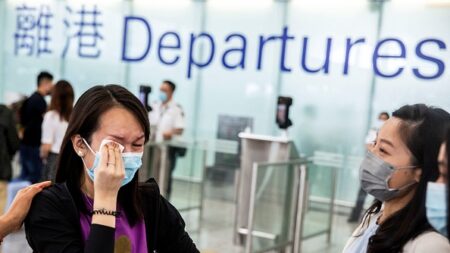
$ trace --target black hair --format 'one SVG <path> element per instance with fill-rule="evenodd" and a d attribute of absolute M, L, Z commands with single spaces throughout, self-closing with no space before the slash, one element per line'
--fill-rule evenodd
<path fill-rule="evenodd" d="M 450 122 L 450 114 L 442 109 L 430 107 L 423 104 L 405 105 L 394 112 L 393 117 L 400 119 L 401 123 L 399 133 L 401 138 L 408 148 L 414 157 L 412 163 L 418 165 L 422 171 L 419 183 L 411 200 L 407 205 L 386 219 L 378 228 L 375 234 L 369 240 L 367 253 L 395 253 L 402 252 L 404 245 L 424 232 L 433 229 L 427 221 L 425 205 L 427 183 L 430 181 L 435 181 L 439 175 L 437 159 L 441 143 L 443 142 L 445 129 L 445 125 Z M 373 204 L 366 213 L 366 217 L 371 214 L 375 214 L 381 211 L 382 202 L 376 199 Z"/>
<path fill-rule="evenodd" d="M 46 71 L 43 71 L 39 73 L 37 77 L 37 86 L 39 87 L 42 81 L 45 80 L 53 80 L 53 75 Z"/>
<path fill-rule="evenodd" d="M 167 84 L 171 89 L 172 93 L 175 91 L 176 87 L 175 83 L 169 80 L 164 80 L 163 83 Z"/>
<path fill-rule="evenodd" d="M 78 100 L 73 110 L 69 121 L 67 130 L 63 140 L 57 165 L 56 183 L 66 183 L 77 206 L 81 212 L 86 213 L 88 212 L 82 197 L 81 187 L 83 182 L 85 171 L 82 160 L 76 153 L 72 144 L 71 138 L 76 135 L 81 135 L 90 145 L 92 134 L 96 131 L 99 126 L 99 120 L 102 114 L 115 107 L 121 107 L 133 114 L 141 125 L 145 135 L 145 142 L 148 141 L 150 130 L 147 112 L 140 101 L 130 92 L 126 89 L 118 85 L 108 85 L 104 86 L 95 86 L 86 91 Z M 118 203 L 123 207 L 129 223 L 133 226 L 143 217 L 141 201 L 138 192 L 138 173 L 136 173 L 132 181 L 120 189 L 118 195 Z"/>
<path fill-rule="evenodd" d="M 379 117 L 384 116 L 388 117 L 386 118 L 389 119 L 390 117 L 390 116 L 388 112 L 384 111 L 380 113 L 379 112 Z"/>

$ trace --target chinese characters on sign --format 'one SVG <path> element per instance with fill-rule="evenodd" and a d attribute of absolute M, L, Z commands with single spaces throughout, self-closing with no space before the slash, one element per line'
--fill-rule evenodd
<path fill-rule="evenodd" d="M 51 40 L 49 33 L 52 27 L 50 24 L 53 16 L 48 5 L 41 5 L 39 9 L 35 7 L 29 7 L 24 4 L 16 8 L 17 13 L 16 22 L 16 31 L 14 35 L 15 41 L 15 55 L 22 53 L 29 56 L 34 55 L 39 56 L 42 54 L 48 54 L 53 53 L 49 47 Z"/>
<path fill-rule="evenodd" d="M 325 40 L 316 38 L 297 30 L 290 30 L 289 25 L 285 25 L 277 32 L 264 32 L 255 36 L 250 36 L 232 27 L 226 26 L 225 36 L 216 34 L 212 31 L 190 32 L 178 20 L 169 21 L 168 26 L 182 27 L 182 30 L 176 29 L 162 30 L 165 26 L 154 27 L 149 17 L 125 13 L 121 21 L 121 13 L 114 13 L 120 23 L 123 19 L 123 34 L 115 42 L 122 41 L 121 48 L 115 47 L 112 51 L 101 48 L 106 45 L 104 35 L 107 31 L 103 19 L 105 15 L 95 4 L 80 4 L 76 6 L 61 5 L 63 11 L 52 10 L 51 4 L 22 4 L 15 7 L 14 55 L 18 56 L 37 57 L 48 55 L 64 58 L 72 56 L 87 59 L 97 59 L 120 52 L 122 57 L 113 59 L 126 63 L 141 63 L 152 56 L 158 64 L 169 66 L 184 64 L 186 79 L 191 79 L 197 71 L 206 69 L 218 63 L 227 71 L 255 70 L 260 71 L 267 69 L 267 47 L 274 47 L 279 51 L 278 70 L 285 73 L 300 71 L 312 75 L 324 75 L 339 74 L 348 77 L 357 66 L 351 63 L 351 55 L 364 46 L 371 54 L 367 59 L 375 76 L 385 78 L 394 78 L 408 74 L 422 80 L 432 80 L 440 78 L 444 75 L 448 58 L 444 56 L 448 43 L 442 38 L 425 36 L 413 41 L 395 37 L 383 37 L 374 41 L 365 35 L 352 33 L 336 37 L 328 36 Z M 298 57 L 287 57 L 292 53 L 296 44 Z M 404 64 L 404 60 L 418 62 L 417 64 Z M 117 27 L 108 30 L 118 32 Z M 318 49 L 310 44 L 321 45 Z M 158 19 L 157 24 L 165 23 Z M 62 12 L 62 16 L 53 14 Z M 250 61 L 250 56 L 257 58 Z M 108 45 L 114 45 L 111 40 Z M 202 49 L 202 55 L 197 51 Z M 149 53 L 153 50 L 154 54 Z"/>
<path fill-rule="evenodd" d="M 14 51 L 15 55 L 19 55 L 34 56 L 38 57 L 44 54 L 53 54 L 54 41 L 51 36 L 55 21 L 52 11 L 48 5 L 32 6 L 23 4 L 16 7 L 16 29 L 14 35 L 15 42 L 14 45 Z M 91 6 L 81 5 L 78 10 L 66 5 L 66 15 L 62 21 L 66 30 L 65 37 L 65 44 L 61 54 L 62 59 L 66 57 L 70 48 L 75 47 L 78 57 L 83 58 L 98 58 L 101 54 L 101 50 L 98 41 L 104 39 L 99 30 L 102 28 L 103 24 L 100 20 L 102 14 L 98 9 L 96 5 Z"/>

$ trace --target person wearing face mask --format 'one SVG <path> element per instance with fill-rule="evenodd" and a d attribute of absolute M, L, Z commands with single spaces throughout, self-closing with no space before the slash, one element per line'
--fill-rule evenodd
<path fill-rule="evenodd" d="M 450 126 L 447 130 L 446 138 L 444 142 L 441 146 L 438 158 L 438 162 L 440 175 L 436 182 L 429 182 L 427 187 L 426 206 L 427 218 L 432 227 L 437 231 L 448 238 L 450 242 L 450 207 L 450 196 L 449 192 L 450 186 L 450 181 L 448 177 L 450 156 L 449 146 L 450 140 Z"/>
<path fill-rule="evenodd" d="M 372 145 L 376 139 L 379 130 L 386 121 L 390 118 L 389 113 L 385 112 L 381 112 L 378 116 L 378 118 L 374 125 L 369 131 L 366 137 L 365 144 L 366 142 L 366 148 L 369 149 Z M 350 222 L 359 222 L 360 220 L 361 215 L 363 211 L 363 207 L 366 199 L 367 194 L 361 187 L 358 192 L 358 196 L 356 201 L 355 206 L 352 210 L 350 216 L 347 221 Z"/>
<path fill-rule="evenodd" d="M 40 157 L 40 148 L 41 142 L 43 117 L 47 109 L 47 104 L 44 97 L 50 95 L 53 87 L 53 76 L 47 72 L 40 72 L 37 78 L 37 83 L 38 89 L 28 98 L 24 102 L 20 110 L 20 121 L 22 128 L 23 136 L 21 141 L 20 150 L 21 173 L 18 179 L 28 181 L 35 183 L 39 181 L 41 177 L 42 165 L 42 161 Z"/>
<path fill-rule="evenodd" d="M 169 141 L 177 139 L 183 133 L 185 126 L 185 116 L 182 107 L 175 102 L 173 98 L 176 86 L 172 81 L 166 80 L 160 85 L 159 97 L 160 101 L 151 105 L 153 109 L 149 114 L 150 122 L 152 129 L 154 129 L 154 134 L 152 137 L 152 141 L 159 143 L 165 141 Z M 164 195 L 169 199 L 172 187 L 172 174 L 175 169 L 177 157 L 184 156 L 186 149 L 172 146 L 168 148 L 167 162 L 168 160 L 168 178 L 167 187 L 164 191 Z M 159 168 L 161 163 L 161 150 L 156 149 L 153 155 L 153 168 Z M 155 170 L 154 173 L 155 178 L 161 178 L 161 171 Z"/>
<path fill-rule="evenodd" d="M 144 147 L 149 138 L 150 130 L 147 111 L 136 97 L 123 87 L 117 85 L 94 86 L 79 98 L 73 110 L 61 148 L 57 167 L 56 184 L 52 187 L 45 190 L 35 198 L 25 222 L 27 240 L 33 251 L 38 253 L 71 252 L 98 253 L 164 253 L 199 252 L 191 239 L 185 230 L 185 224 L 178 211 L 166 200 L 161 196 L 157 185 L 153 179 L 140 184 L 138 171 L 141 166 Z"/>
<path fill-rule="evenodd" d="M 431 252 L 435 253 L 450 252 L 450 245 L 447 239 L 435 231 L 427 220 L 425 204 L 426 196 L 426 190 L 428 182 L 437 180 L 438 174 L 438 166 L 436 158 L 438 154 L 440 145 L 444 138 L 445 125 L 450 122 L 450 114 L 441 109 L 431 107 L 421 104 L 403 106 L 394 112 L 392 117 L 380 129 L 376 141 L 369 150 L 360 167 L 360 182 L 362 188 L 376 199 L 372 205 L 367 211 L 361 223 L 352 235 L 342 253 L 410 253 Z"/>

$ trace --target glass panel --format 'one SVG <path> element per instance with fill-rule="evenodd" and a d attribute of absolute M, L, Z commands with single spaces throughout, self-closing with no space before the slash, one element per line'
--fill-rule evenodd
<path fill-rule="evenodd" d="M 186 152 L 185 156 L 177 158 L 176 167 L 174 172 L 178 172 L 176 177 L 174 177 L 173 189 L 172 190 L 171 201 L 179 210 L 201 206 L 202 196 L 202 186 L 204 178 L 205 165 L 205 159 L 207 152 L 202 145 L 188 145 L 186 148 Z"/>
<path fill-rule="evenodd" d="M 64 15 L 65 20 L 69 23 L 68 27 L 62 34 L 67 34 L 71 37 L 64 40 L 64 45 L 68 45 L 64 55 L 60 53 L 64 61 L 61 73 L 65 78 L 72 82 L 75 87 L 75 95 L 78 97 L 86 90 L 95 85 L 117 84 L 128 86 L 125 73 L 126 69 L 126 64 L 120 60 L 122 51 L 122 42 L 124 22 L 122 16 L 129 8 L 129 3 L 122 1 L 75 1 L 69 0 L 64 6 L 66 9 L 60 12 Z M 82 16 L 75 14 L 85 10 L 84 20 L 85 26 L 78 32 L 94 35 L 79 38 L 73 33 L 77 33 L 77 23 Z M 95 15 L 91 13 L 98 13 Z"/>
<path fill-rule="evenodd" d="M 281 94 L 293 97 L 294 101 L 291 111 L 293 126 L 289 132 L 302 153 L 311 155 L 316 151 L 325 151 L 343 155 L 346 162 L 347 156 L 360 156 L 364 154 L 364 139 L 367 133 L 369 117 L 374 121 L 380 111 L 391 111 L 406 103 L 426 103 L 450 109 L 448 84 L 450 79 L 448 47 L 450 15 L 448 5 L 440 1 L 404 0 L 385 1 L 382 8 L 377 8 L 379 1 L 343 0 L 298 0 L 284 1 L 262 0 L 255 1 L 223 0 L 200 1 L 182 0 L 173 1 L 159 0 L 148 1 L 54 0 L 0 0 L 0 102 L 6 92 L 18 92 L 28 95 L 36 89 L 36 74 L 43 69 L 55 74 L 55 79 L 64 78 L 74 85 L 76 97 L 94 84 L 122 83 L 137 95 L 138 85 L 145 83 L 152 86 L 151 102 L 156 100 L 160 83 L 167 78 L 178 84 L 175 99 L 184 109 L 187 123 L 183 138 L 215 139 L 219 130 L 219 117 L 225 115 L 252 119 L 251 129 L 258 134 L 276 134 L 274 120 L 276 97 Z M 36 18 L 45 13 L 53 15 L 50 19 L 49 42 L 47 49 L 44 28 L 42 44 L 28 41 L 18 48 L 16 41 L 18 15 L 22 13 L 17 8 L 24 5 L 30 8 L 27 13 Z M 357 175 L 354 166 L 345 166 L 339 173 L 337 198 L 351 205 L 355 199 L 357 191 Z M 98 12 L 97 21 L 103 25 L 85 27 L 90 35 L 95 28 L 102 38 L 88 36 L 86 41 L 76 38 L 77 28 L 75 24 L 81 17 L 79 11 L 82 7 L 91 12 L 96 5 Z M 198 38 L 201 31 L 210 34 L 215 46 L 213 58 L 204 68 L 192 64 L 193 58 L 197 63 L 206 62 L 212 51 L 207 37 Z M 130 16 L 141 17 L 149 24 L 150 32 L 142 19 L 129 20 L 128 35 L 124 43 L 125 18 Z M 376 45 L 380 46 L 378 55 L 395 56 L 401 54 L 404 45 L 405 57 L 374 57 Z M 130 59 L 144 56 L 142 60 L 130 62 L 122 60 L 123 48 Z M 288 38 L 282 46 L 280 37 L 285 26 Z M 401 68 L 405 68 L 394 77 L 382 78 L 380 74 L 392 74 Z M 37 40 L 37 26 L 27 34 Z M 330 41 L 330 58 L 326 60 L 328 38 Z M 399 40 L 381 44 L 387 37 Z M 319 68 L 328 62 L 327 71 Z M 85 22 L 91 24 L 90 13 Z M 194 36 L 197 42 L 191 48 Z M 381 29 L 378 37 L 379 19 Z M 98 50 L 102 53 L 95 59 Z M 374 58 L 378 65 L 374 67 Z"/>
<path fill-rule="evenodd" d="M 450 9 L 448 3 L 439 4 L 439 1 L 416 1 L 395 0 L 386 2 L 384 7 L 381 34 L 382 39 L 395 38 L 399 41 L 386 42 L 380 48 L 380 54 L 393 55 L 400 55 L 402 45 L 406 51 L 404 59 L 387 58 L 379 60 L 379 73 L 392 75 L 399 71 L 395 78 L 389 78 L 377 77 L 373 113 L 373 122 L 377 117 L 379 112 L 384 111 L 391 112 L 404 104 L 423 103 L 440 107 L 450 111 L 450 91 L 449 87 L 450 77 L 448 69 L 450 56 L 447 49 L 449 45 L 450 31 L 448 24 L 450 24 Z"/>
<path fill-rule="evenodd" d="M 292 217 L 295 206 L 294 196 L 295 190 L 295 180 L 299 178 L 298 171 L 295 166 L 289 165 L 265 165 L 258 167 L 256 186 L 256 196 L 255 201 L 253 234 L 252 238 L 253 242 L 253 252 L 257 252 L 272 248 L 278 245 L 282 245 L 290 241 L 291 235 Z"/>
<path fill-rule="evenodd" d="M 168 157 L 166 161 L 167 165 L 171 161 L 175 161 L 176 165 L 175 169 L 172 173 L 172 191 L 170 195 L 170 201 L 177 209 L 181 211 L 194 208 L 198 208 L 201 204 L 203 179 L 204 177 L 205 160 L 207 152 L 204 144 L 172 144 L 169 145 L 171 150 L 167 151 Z M 149 143 L 146 155 L 149 159 L 147 163 L 148 177 L 152 176 L 155 170 L 160 170 L 155 166 L 159 163 L 154 161 L 155 158 L 168 143 Z M 178 171 L 178 177 L 173 176 L 175 171 Z M 172 151 L 176 155 L 171 156 Z M 160 190 L 163 192 L 164 188 Z M 175 151 L 172 149 L 178 149 Z M 160 187 L 164 187 L 161 184 Z"/>
<path fill-rule="evenodd" d="M 43 70 L 50 71 L 58 80 L 61 61 L 59 53 L 64 41 L 62 29 L 63 11 L 59 11 L 64 7 L 59 1 L 48 1 L 38 0 L 25 2 L 19 1 L 2 1 L 1 5 L 5 4 L 4 15 L 0 16 L 4 23 L 4 29 L 1 29 L 2 36 L 2 44 L 3 66 L 2 66 L 4 73 L 0 73 L 1 83 L 5 92 L 14 91 L 28 96 L 37 89 L 36 77 L 39 72 Z M 39 16 L 42 19 L 41 24 L 39 27 L 39 37 L 36 23 Z M 19 18 L 28 18 L 20 21 L 22 29 L 18 29 L 19 22 Z M 48 21 L 48 27 L 42 27 Z"/>
<path fill-rule="evenodd" d="M 185 115 L 186 127 L 183 132 L 183 138 L 192 139 L 195 124 L 196 102 L 199 98 L 197 75 L 187 78 L 189 61 L 187 53 L 189 49 L 191 35 L 198 35 L 200 31 L 201 19 L 203 15 L 202 10 L 203 3 L 198 1 L 182 0 L 173 1 L 159 0 L 148 1 L 144 0 L 133 1 L 133 13 L 129 15 L 143 18 L 150 28 L 147 32 L 143 21 L 130 21 L 127 41 L 128 57 L 144 56 L 145 48 L 149 46 L 148 54 L 140 61 L 134 61 L 129 64 L 129 89 L 137 95 L 140 85 L 145 84 L 153 87 L 149 99 L 150 104 L 159 101 L 159 90 L 163 80 L 170 80 L 176 84 L 176 90 L 174 94 L 174 101 L 182 107 Z M 160 45 L 174 46 L 161 49 Z M 195 55 L 200 54 L 201 49 L 195 51 Z"/>
<path fill-rule="evenodd" d="M 213 34 L 216 45 L 216 53 L 215 58 L 210 65 L 201 71 L 202 83 L 199 100 L 198 125 L 199 138 L 206 139 L 213 139 L 217 136 L 219 119 L 221 115 L 249 118 L 253 123 L 250 127 L 255 132 L 261 134 L 272 134 L 275 124 L 274 120 L 278 79 L 277 68 L 279 56 L 279 42 L 266 39 L 269 37 L 278 35 L 282 30 L 282 19 L 284 3 L 269 0 L 251 1 L 231 1 L 214 0 L 206 2 L 206 13 L 205 30 Z M 204 51 L 205 56 L 210 55 L 210 47 L 206 44 Z M 260 40 L 268 42 L 261 44 Z M 269 16 L 271 21 L 267 22 Z"/>
<path fill-rule="evenodd" d="M 296 41 L 288 44 L 286 62 L 292 67 L 292 72 L 282 72 L 281 95 L 293 96 L 293 104 L 291 108 L 291 118 L 294 123 L 290 131 L 291 136 L 301 152 L 309 156 L 313 155 L 315 151 L 324 151 L 344 155 L 364 154 L 364 140 L 366 133 L 366 126 L 368 106 L 368 100 L 372 75 L 371 62 L 371 53 L 376 36 L 377 22 L 379 12 L 369 1 L 337 0 L 292 0 L 287 3 L 289 6 L 286 21 L 291 33 L 296 36 Z M 337 195 L 340 200 L 353 202 L 357 193 L 357 185 L 358 179 L 356 175 L 351 174 L 344 176 L 340 174 Z M 359 39 L 364 39 L 365 43 L 361 43 L 352 47 L 347 60 L 347 39 L 353 42 Z M 302 65 L 302 56 L 305 52 L 305 66 L 318 72 L 307 71 Z M 328 39 L 330 39 L 330 58 L 326 61 L 326 56 Z M 325 62 L 329 63 L 327 71 L 323 69 L 318 70 Z M 346 66 L 348 71 L 344 73 Z"/>
<path fill-rule="evenodd" d="M 325 165 L 321 165 L 316 163 L 308 164 L 307 171 L 307 200 L 304 219 L 303 238 L 307 238 L 318 234 L 327 232 L 330 227 L 330 212 L 332 207 L 331 202 L 333 191 L 333 182 L 335 179 L 333 172 L 337 168 Z"/>

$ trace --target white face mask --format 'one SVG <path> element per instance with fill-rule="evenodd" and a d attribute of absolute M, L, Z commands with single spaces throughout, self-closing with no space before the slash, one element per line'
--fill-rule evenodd
<path fill-rule="evenodd" d="M 382 125 L 383 126 L 385 122 L 386 121 L 378 119 L 374 122 L 374 126 L 373 128 L 377 130 L 381 129 Z"/>
<path fill-rule="evenodd" d="M 446 185 L 440 183 L 428 182 L 427 190 L 426 195 L 426 212 L 427 218 L 431 226 L 435 228 L 437 231 L 447 237 L 447 208 L 446 189 Z"/>

